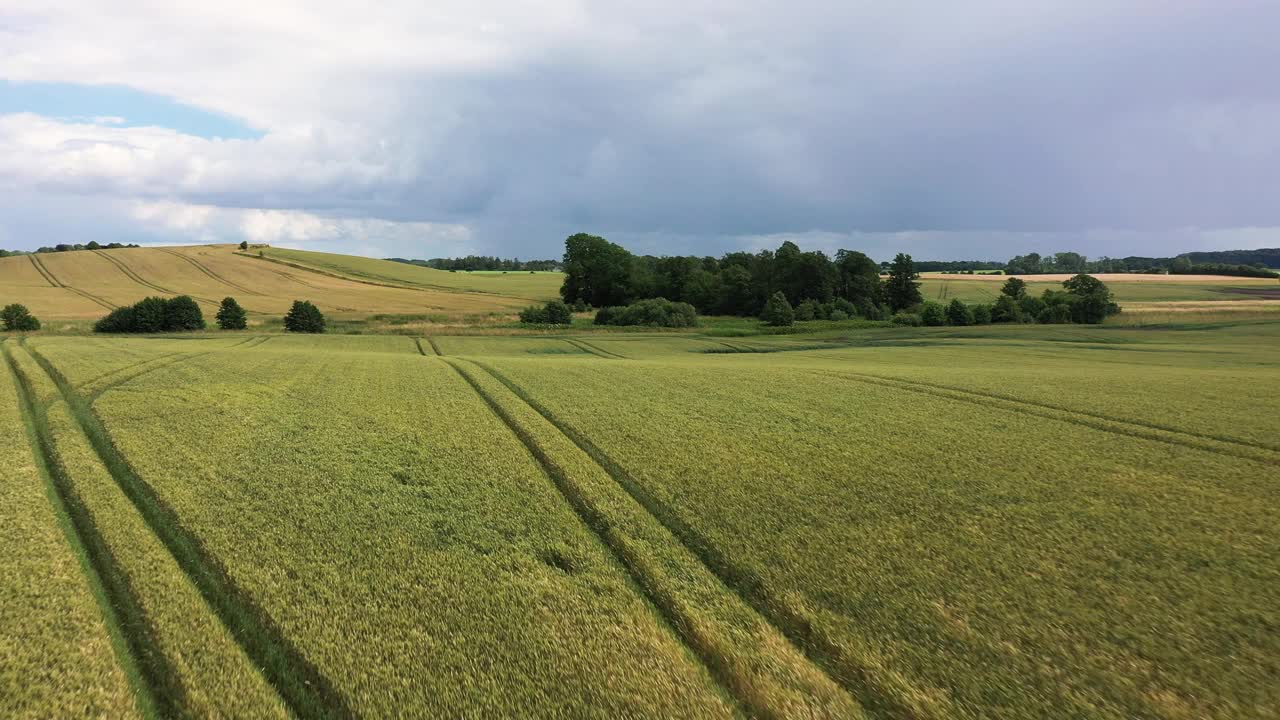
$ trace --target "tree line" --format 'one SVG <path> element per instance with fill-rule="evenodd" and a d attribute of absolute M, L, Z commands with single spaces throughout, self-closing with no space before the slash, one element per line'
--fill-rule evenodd
<path fill-rule="evenodd" d="M 458 258 L 435 258 L 427 260 L 396 258 L 386 258 L 391 261 L 449 271 L 557 271 L 562 268 L 559 260 L 532 260 L 508 259 L 491 256 L 479 256 L 471 255 Z"/>
<path fill-rule="evenodd" d="M 1078 253 L 1067 252 L 1044 256 L 1034 253 L 1013 257 L 1003 268 L 1006 273 L 1013 275 L 1099 273 L 1149 273 L 1196 274 L 1274 278 L 1280 275 L 1266 267 L 1265 261 L 1280 263 L 1280 251 L 1233 251 L 1222 253 L 1189 253 L 1170 258 L 1151 258 L 1134 256 L 1116 259 L 1104 257 L 1093 261 Z M 1255 264 L 1216 262 L 1207 259 L 1216 256 L 1252 259 Z"/>
<path fill-rule="evenodd" d="M 38 248 L 34 251 L 10 250 L 0 249 L 0 257 L 61 252 L 65 252 L 77 250 L 87 250 L 133 248 L 142 247 L 136 244 L 124 244 L 116 242 L 101 244 L 95 241 L 83 244 L 58 244 L 51 247 L 47 246 Z"/>
<path fill-rule="evenodd" d="M 598 308 L 629 305 L 638 300 L 658 298 L 689 304 L 702 314 L 757 316 L 773 293 L 782 292 L 795 303 L 808 299 L 825 304 L 841 298 L 850 304 L 860 316 L 882 319 L 892 306 L 881 285 L 879 264 L 859 251 L 839 250 L 833 259 L 819 251 L 805 252 L 788 240 L 775 251 L 731 252 L 719 258 L 686 256 L 655 257 L 635 255 L 602 237 L 581 233 L 566 238 L 564 260 L 565 277 L 560 293 L 564 302 Z"/>
<path fill-rule="evenodd" d="M 998 271 L 1010 275 L 1100 273 L 1147 273 L 1198 274 L 1255 277 L 1278 277 L 1272 269 L 1280 267 L 1280 249 L 1259 249 L 1185 253 L 1172 257 L 1153 257 L 1131 256 L 1120 258 L 1103 257 L 1092 260 L 1076 252 L 1061 252 L 1043 256 L 1037 253 L 1016 256 L 1007 261 L 916 261 L 917 272 L 969 273 Z M 882 261 L 881 268 L 886 270 L 890 263 Z"/>
<path fill-rule="evenodd" d="M 100 333 L 146 334 L 202 330 L 206 328 L 206 322 L 198 303 L 190 296 L 183 295 L 171 298 L 148 297 L 132 305 L 116 308 L 95 323 L 93 330 Z M 320 310 L 310 301 L 295 300 L 283 320 L 285 331 L 322 334 L 326 328 L 326 321 Z M 221 300 L 215 321 L 222 330 L 244 330 L 247 326 L 247 313 L 232 296 Z"/>
<path fill-rule="evenodd" d="M 969 306 L 958 300 L 945 307 L 925 302 L 919 290 L 918 271 L 910 255 L 899 253 L 887 268 L 887 275 L 882 278 L 881 267 L 863 252 L 841 249 L 832 258 L 820 251 L 804 251 L 788 240 L 775 251 L 731 252 L 719 258 L 684 256 L 659 257 L 635 255 L 602 237 L 581 233 L 566 238 L 564 259 L 565 277 L 560 293 L 563 302 L 578 309 L 627 307 L 639 301 L 658 299 L 685 304 L 702 314 L 759 316 L 771 324 L 786 325 L 796 320 L 861 318 L 915 324 L 970 324 L 981 321 L 1098 322 L 1119 310 L 1105 284 L 1082 272 L 1064 283 L 1063 291 L 1048 290 L 1040 297 L 1028 297 L 1023 281 L 1011 278 L 1001 299 L 991 306 Z M 617 309 L 605 315 L 624 317 Z"/>

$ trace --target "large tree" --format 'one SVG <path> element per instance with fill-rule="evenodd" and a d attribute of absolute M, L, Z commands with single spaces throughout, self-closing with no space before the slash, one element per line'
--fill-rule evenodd
<path fill-rule="evenodd" d="M 1079 323 L 1100 323 L 1107 317 L 1120 311 L 1119 306 L 1114 303 L 1112 293 L 1103 282 L 1094 277 L 1084 274 L 1079 274 L 1063 282 L 1066 292 L 1073 296 L 1073 300 L 1070 304 L 1070 320 Z"/>
<path fill-rule="evenodd" d="M 226 297 L 221 302 L 216 318 L 219 328 L 226 330 L 238 330 L 247 328 L 246 312 L 233 297 Z"/>
<path fill-rule="evenodd" d="M 920 304 L 924 300 L 919 289 L 920 283 L 916 282 L 917 276 L 911 256 L 903 253 L 898 253 L 891 264 L 889 277 L 885 283 L 884 288 L 885 297 L 892 309 L 898 311 Z"/>
<path fill-rule="evenodd" d="M 841 249 L 837 251 L 835 261 L 839 275 L 837 294 L 861 309 L 871 305 L 877 305 L 882 302 L 878 263 L 862 252 Z"/>
<path fill-rule="evenodd" d="M 565 303 L 574 304 L 580 300 L 592 306 L 599 307 L 628 304 L 633 297 L 632 292 L 634 257 L 625 249 L 600 237 L 578 232 L 565 240 L 564 266 L 566 276 L 560 292 Z"/>
<path fill-rule="evenodd" d="M 39 320 L 29 312 L 28 308 L 23 305 L 15 303 L 4 307 L 0 312 L 0 321 L 6 331 L 34 331 L 39 330 L 41 326 Z"/>

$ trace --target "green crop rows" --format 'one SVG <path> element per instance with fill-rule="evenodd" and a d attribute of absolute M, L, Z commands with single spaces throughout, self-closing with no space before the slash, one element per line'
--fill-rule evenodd
<path fill-rule="evenodd" d="M 12 452 L 0 470 L 0 713 L 6 717 L 975 717 L 1277 717 L 1280 697 L 1280 324 L 1251 322 L 1171 329 L 1040 327 L 871 330 L 821 336 L 729 338 L 638 334 L 541 337 L 197 336 L 163 339 L 13 338 L 3 341 L 0 435 Z"/>

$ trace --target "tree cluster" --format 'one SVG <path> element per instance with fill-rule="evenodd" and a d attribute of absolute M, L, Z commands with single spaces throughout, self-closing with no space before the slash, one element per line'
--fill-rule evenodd
<path fill-rule="evenodd" d="M 658 257 L 633 255 L 624 248 L 596 235 L 578 234 L 566 239 L 564 261 L 566 276 L 560 292 L 564 302 L 595 307 L 625 306 L 639 300 L 661 298 L 693 306 L 698 313 L 752 316 L 759 315 L 772 296 L 780 292 L 794 306 L 811 300 L 815 305 L 826 305 L 840 298 L 848 302 L 854 313 L 866 317 L 883 317 L 892 301 L 881 286 L 879 265 L 863 253 L 841 249 L 832 259 L 820 251 L 805 252 L 793 243 L 785 242 L 775 251 L 729 253 L 719 258 L 684 256 Z"/>
<path fill-rule="evenodd" d="M 205 329 L 205 321 L 198 305 L 192 297 L 183 295 L 174 298 L 148 297 L 131 306 L 117 308 L 95 323 L 93 331 L 104 333 L 154 333 Z"/>
<path fill-rule="evenodd" d="M 0 321 L 3 325 L 4 330 L 23 332 L 36 331 L 41 328 L 41 322 L 23 305 L 15 303 L 6 306 L 0 310 Z"/>
<path fill-rule="evenodd" d="M 600 309 L 595 316 L 594 324 L 612 326 L 642 326 L 678 328 L 683 327 L 693 327 L 698 324 L 697 313 L 694 307 L 688 303 L 671 301 L 664 298 L 652 298 L 638 301 L 624 306 L 607 306 Z"/>
<path fill-rule="evenodd" d="M 957 298 L 946 304 L 930 301 L 922 303 L 917 310 L 899 312 L 892 319 L 897 325 L 958 326 L 1003 323 L 1037 322 L 1047 324 L 1070 323 L 1097 324 L 1119 311 L 1112 294 L 1103 282 L 1089 275 L 1079 274 L 1063 282 L 1064 290 L 1045 290 L 1040 297 L 1030 295 L 1023 280 L 1015 277 L 1007 280 L 994 304 L 967 304 Z"/>
<path fill-rule="evenodd" d="M 320 310 L 310 301 L 295 300 L 283 320 L 283 324 L 286 331 L 304 333 L 323 333 L 326 328 L 326 321 Z"/>

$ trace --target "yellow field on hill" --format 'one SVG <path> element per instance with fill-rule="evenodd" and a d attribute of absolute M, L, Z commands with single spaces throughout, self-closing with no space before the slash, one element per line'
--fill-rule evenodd
<path fill-rule="evenodd" d="M 232 296 L 253 315 L 283 315 L 295 299 L 310 300 L 326 312 L 342 316 L 365 316 L 378 313 L 431 314 L 453 317 L 514 312 L 538 299 L 554 297 L 562 277 L 555 273 L 523 274 L 510 281 L 507 276 L 452 273 L 366 258 L 265 248 L 262 256 L 241 252 L 232 245 L 212 245 L 75 251 L 0 258 L 0 304 L 23 303 L 38 317 L 55 320 L 95 318 L 118 306 L 131 304 L 147 296 L 192 295 L 210 316 L 222 298 Z"/>
<path fill-rule="evenodd" d="M 452 272 L 380 259 L 338 254 L 268 247 L 260 250 L 264 259 L 367 282 L 432 289 L 503 295 L 541 302 L 557 297 L 563 278 L 562 273 L 521 271 L 499 272 Z M 255 248 L 252 253 L 260 252 Z"/>

